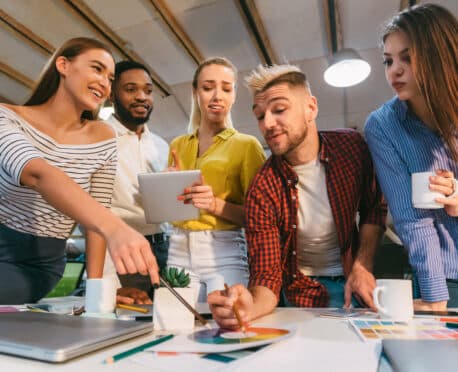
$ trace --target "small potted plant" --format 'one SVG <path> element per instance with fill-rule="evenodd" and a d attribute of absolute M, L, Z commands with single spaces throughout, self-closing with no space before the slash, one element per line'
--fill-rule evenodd
<path fill-rule="evenodd" d="M 164 287 L 160 287 L 154 291 L 153 320 L 155 330 L 178 330 L 192 329 L 194 326 L 194 316 L 175 296 L 170 290 Z M 196 301 L 196 289 L 189 287 L 190 281 L 189 274 L 182 268 L 181 270 L 175 267 L 166 267 L 161 273 L 161 277 L 183 297 L 191 306 L 195 307 Z"/>

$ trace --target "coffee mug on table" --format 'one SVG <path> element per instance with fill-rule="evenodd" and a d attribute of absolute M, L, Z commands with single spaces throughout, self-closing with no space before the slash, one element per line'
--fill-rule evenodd
<path fill-rule="evenodd" d="M 412 319 L 413 315 L 413 308 L 412 285 L 411 280 L 393 279 L 380 279 L 376 280 L 377 286 L 373 292 L 373 300 L 376 308 L 381 318 L 399 321 L 408 321 Z"/>
<path fill-rule="evenodd" d="M 437 174 L 433 172 L 422 172 L 418 173 L 412 173 L 412 203 L 415 208 L 432 209 L 436 209 L 445 207 L 441 204 L 435 201 L 436 198 L 442 198 L 446 197 L 445 195 L 439 192 L 430 190 L 429 187 L 430 182 L 428 178 Z M 455 183 L 455 191 L 452 195 L 446 196 L 449 198 L 455 196 L 458 191 L 458 187 L 457 182 L 454 178 L 453 182 Z"/>
<path fill-rule="evenodd" d="M 90 279 L 86 280 L 85 310 L 89 313 L 110 313 L 114 312 L 116 304 L 117 281 L 113 278 L 108 276 L 104 278 Z"/>

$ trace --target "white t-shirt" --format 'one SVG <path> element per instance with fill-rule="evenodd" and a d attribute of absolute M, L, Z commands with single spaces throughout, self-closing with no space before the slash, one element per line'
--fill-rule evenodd
<path fill-rule="evenodd" d="M 340 254 L 340 250 L 336 228 L 327 193 L 325 168 L 317 158 L 309 163 L 293 167 L 299 178 L 298 187 L 299 206 L 298 213 L 297 247 L 298 261 L 298 267 L 303 274 L 309 276 L 335 276 L 343 274 Z"/>

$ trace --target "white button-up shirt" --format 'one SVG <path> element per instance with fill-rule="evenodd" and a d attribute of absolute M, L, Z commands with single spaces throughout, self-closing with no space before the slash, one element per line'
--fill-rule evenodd
<path fill-rule="evenodd" d="M 116 176 L 114 186 L 112 204 L 111 210 L 130 226 L 139 232 L 144 235 L 151 235 L 162 231 L 159 224 L 147 224 L 145 221 L 145 216 L 139 192 L 139 186 L 137 176 L 140 173 L 163 171 L 167 166 L 169 147 L 166 141 L 151 132 L 145 124 L 144 130 L 140 137 L 134 132 L 123 126 L 112 114 L 107 121 L 114 129 L 116 133 L 118 149 L 118 162 Z"/>
<path fill-rule="evenodd" d="M 158 172 L 163 170 L 167 167 L 169 148 L 167 142 L 157 135 L 153 134 L 145 124 L 144 130 L 140 137 L 134 132 L 128 129 L 124 126 L 112 115 L 105 121 L 112 126 L 115 131 L 117 139 L 118 162 L 113 193 L 111 210 L 125 222 L 134 229 L 144 235 L 151 235 L 166 230 L 166 224 L 146 224 L 144 212 L 139 191 L 139 186 L 137 176 L 140 173 L 151 172 Z M 118 289 L 121 285 L 116 275 L 116 270 L 108 252 L 105 257 L 104 273 L 104 277 L 112 277 L 117 283 Z"/>

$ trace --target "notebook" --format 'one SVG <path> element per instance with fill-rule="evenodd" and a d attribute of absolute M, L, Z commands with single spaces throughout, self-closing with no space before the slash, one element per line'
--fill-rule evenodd
<path fill-rule="evenodd" d="M 14 313 L 0 313 L 0 352 L 13 355 L 50 362 L 63 362 L 67 360 L 93 351 L 133 337 L 147 333 L 153 330 L 153 325 L 149 322 L 124 321 L 115 319 L 97 318 L 92 318 L 76 316 L 61 315 L 49 313 L 25 312 L 18 312 Z"/>
<path fill-rule="evenodd" d="M 394 372 L 429 372 L 433 371 L 448 372 L 454 372 L 458 371 L 458 340 L 393 340 L 387 339 L 383 341 L 383 349 L 390 362 Z"/>
<path fill-rule="evenodd" d="M 195 219 L 199 217 L 199 210 L 190 204 L 185 204 L 181 201 L 177 201 L 177 197 L 182 194 L 185 188 L 200 180 L 200 170 L 188 170 L 186 171 L 177 171 L 154 173 L 143 173 L 138 175 L 139 187 L 145 213 L 145 218 L 147 223 L 157 223 L 177 221 Z"/>

